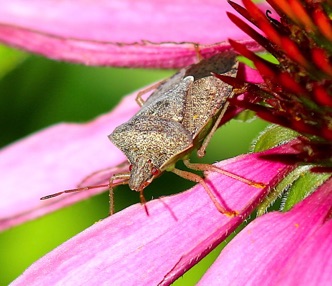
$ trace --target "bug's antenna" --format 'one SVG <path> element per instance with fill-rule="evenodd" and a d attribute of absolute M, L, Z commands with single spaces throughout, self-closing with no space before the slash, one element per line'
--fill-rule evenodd
<path fill-rule="evenodd" d="M 40 200 L 45 200 L 59 196 L 63 194 L 78 192 L 85 191 L 92 189 L 101 188 L 109 188 L 111 187 L 110 183 L 106 184 L 91 186 L 81 187 L 79 188 L 66 190 L 59 192 L 48 195 L 40 198 Z"/>
<path fill-rule="evenodd" d="M 112 176 L 109 182 L 110 183 L 104 184 L 81 187 L 73 189 L 70 189 L 55 193 L 45 196 L 40 198 L 40 200 L 45 200 L 59 196 L 63 194 L 78 192 L 90 190 L 90 189 L 105 188 L 112 190 L 115 186 L 128 184 L 129 176 L 129 174 L 125 173 L 121 174 L 116 174 Z M 119 180 L 118 182 L 114 182 L 114 180 Z"/>

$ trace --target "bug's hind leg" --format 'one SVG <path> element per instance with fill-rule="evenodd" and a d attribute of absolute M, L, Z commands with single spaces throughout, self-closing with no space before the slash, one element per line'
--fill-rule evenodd
<path fill-rule="evenodd" d="M 237 212 L 230 209 L 221 205 L 221 204 L 213 192 L 210 188 L 206 183 L 203 178 L 196 174 L 186 171 L 180 170 L 175 168 L 171 171 L 184 179 L 198 183 L 202 185 L 212 201 L 219 212 L 227 216 L 232 217 L 236 216 L 238 214 Z"/>
<path fill-rule="evenodd" d="M 205 171 L 216 172 L 224 175 L 244 183 L 245 184 L 258 188 L 264 188 L 267 186 L 266 185 L 260 182 L 256 182 L 249 179 L 247 179 L 241 176 L 228 171 L 223 169 L 219 168 L 216 166 L 210 164 L 196 163 L 191 163 L 188 159 L 183 161 L 186 167 L 193 170 L 201 171 Z"/>

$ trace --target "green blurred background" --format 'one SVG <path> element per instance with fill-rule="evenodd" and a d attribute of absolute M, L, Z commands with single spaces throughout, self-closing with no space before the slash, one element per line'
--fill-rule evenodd
<path fill-rule="evenodd" d="M 5 146 L 40 129 L 59 122 L 82 122 L 90 120 L 101 114 L 109 111 L 120 101 L 123 96 L 154 82 L 172 75 L 175 71 L 89 67 L 53 61 L 40 57 L 26 54 L 0 46 L 0 147 Z M 39 258 L 60 244 L 108 215 L 108 194 L 104 193 L 67 208 L 0 233 L 0 285 L 7 285 L 23 272 L 30 265 Z M 207 154 L 203 161 L 211 163 L 247 152 L 251 142 L 267 124 L 257 119 L 249 123 L 233 120 L 218 130 L 207 150 Z M 172 174 L 165 174 L 148 187 L 146 194 L 147 198 L 165 195 L 169 193 L 169 181 L 173 182 L 172 189 L 179 192 L 184 190 L 193 184 L 184 181 Z M 194 285 L 217 256 L 222 246 L 220 246 L 198 265 L 177 281 L 174 285 Z M 126 187 L 120 187 L 116 189 L 115 202 L 117 211 L 139 201 L 137 193 L 131 191 Z M 25 190 L 13 190 L 18 197 L 20 192 Z"/>

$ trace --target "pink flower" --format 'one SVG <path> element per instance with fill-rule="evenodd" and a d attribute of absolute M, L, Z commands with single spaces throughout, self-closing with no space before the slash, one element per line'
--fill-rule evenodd
<path fill-rule="evenodd" d="M 332 280 L 331 274 L 332 264 L 330 257 L 332 253 L 331 245 L 332 237 L 331 207 L 332 203 L 331 180 L 309 197 L 297 205 L 290 211 L 286 213 L 273 212 L 256 219 L 251 223 L 232 241 L 228 244 L 219 257 L 200 282 L 200 285 L 214 284 L 239 285 L 246 283 L 252 285 L 330 285 Z M 252 263 L 256 266 L 248 266 Z"/>
<path fill-rule="evenodd" d="M 287 144 L 262 152 L 245 155 L 217 163 L 219 167 L 255 181 L 264 183 L 267 187 L 260 189 L 216 173 L 207 174 L 206 180 L 212 187 L 221 203 L 240 214 L 231 218 L 219 213 L 200 184 L 180 194 L 147 202 L 149 217 L 141 205 L 136 204 L 97 223 L 60 246 L 36 262 L 14 281 L 12 285 L 94 284 L 111 283 L 115 285 L 168 285 L 182 275 L 218 245 L 246 219 L 272 191 L 292 171 L 291 175 L 284 180 L 289 185 L 295 185 L 294 181 L 304 172 L 295 168 L 294 160 L 271 160 L 281 158 L 298 158 L 303 139 L 285 139 L 278 142 Z M 195 63 L 196 55 L 193 43 L 197 43 L 203 58 L 232 48 L 225 40 L 230 37 L 241 41 L 247 48 L 258 49 L 258 45 L 229 22 L 224 11 L 231 9 L 225 1 L 190 2 L 186 1 L 147 1 L 138 3 L 134 1 L 111 2 L 107 1 L 90 2 L 84 1 L 35 1 L 28 4 L 24 1 L 14 0 L 0 6 L 0 41 L 54 59 L 93 65 L 139 67 L 179 68 Z M 115 110 L 88 123 L 82 124 L 60 124 L 50 127 L 1 150 L 1 189 L 0 226 L 2 230 L 22 223 L 95 194 L 101 190 L 82 192 L 45 201 L 38 201 L 39 197 L 75 186 L 94 171 L 109 167 L 115 167 L 125 159 L 124 155 L 105 138 L 115 127 L 129 119 L 139 108 L 131 95 L 123 100 Z M 331 281 L 332 265 L 330 245 L 332 240 L 331 209 L 332 198 L 331 181 L 323 177 L 312 194 L 286 213 L 270 213 L 255 220 L 241 231 L 232 242 L 227 245 L 217 261 L 200 281 L 202 285 L 258 283 L 268 281 L 272 284 L 310 284 L 312 278 L 312 285 L 327 285 Z M 257 82 L 256 72 L 247 71 L 246 80 Z M 21 191 L 19 196 L 13 195 L 13 187 L 23 190 L 30 188 L 27 192 Z"/>

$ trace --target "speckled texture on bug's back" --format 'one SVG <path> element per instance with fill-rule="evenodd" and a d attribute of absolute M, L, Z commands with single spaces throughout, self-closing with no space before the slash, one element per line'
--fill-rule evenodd
<path fill-rule="evenodd" d="M 185 149 L 192 144 L 192 138 L 190 133 L 179 123 L 175 121 L 163 119 L 155 120 L 150 117 L 144 116 L 134 118 L 125 124 L 120 126 L 110 135 L 110 139 L 124 152 L 131 163 L 134 163 L 137 157 L 142 156 L 150 159 L 155 166 L 160 167 L 171 158 Z"/>
<path fill-rule="evenodd" d="M 109 137 L 114 144 L 125 153 L 132 166 L 130 176 L 129 184 L 132 189 L 140 191 L 153 180 L 156 166 L 159 170 L 158 175 L 163 171 L 171 169 L 179 159 L 201 146 L 196 146 L 196 137 L 202 135 L 203 139 L 209 131 L 217 117 L 225 107 L 226 100 L 232 93 L 231 87 L 214 77 L 211 72 L 228 74 L 234 76 L 237 70 L 237 64 L 234 53 L 223 53 L 209 59 L 203 60 L 196 64 L 182 70 L 160 85 L 144 103 L 140 111 L 127 122 L 117 127 Z"/>

